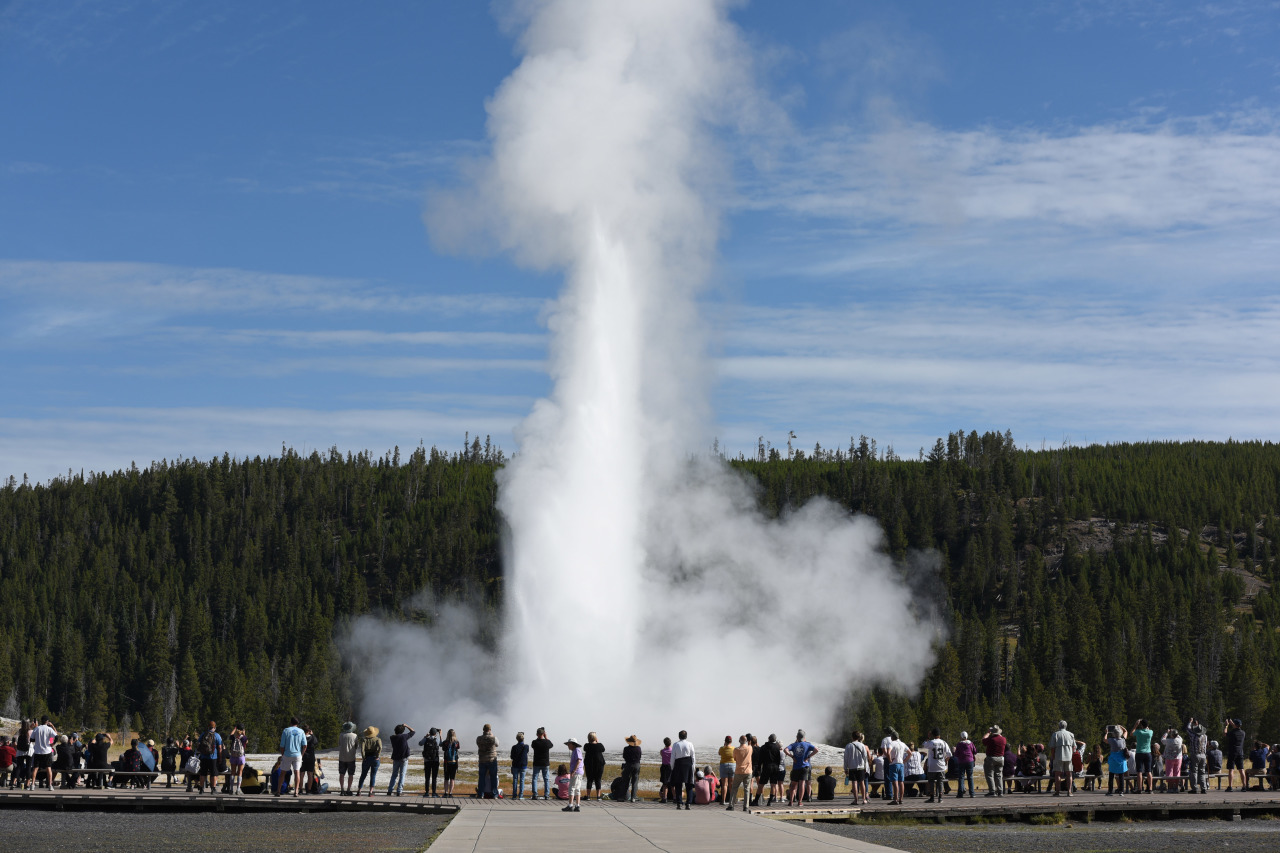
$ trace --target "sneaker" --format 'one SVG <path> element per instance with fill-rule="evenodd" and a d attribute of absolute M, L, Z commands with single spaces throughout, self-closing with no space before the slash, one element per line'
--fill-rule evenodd
<path fill-rule="evenodd" d="M 580 812 L 580 806 L 574 806 L 573 809 L 574 812 Z"/>
<path fill-rule="evenodd" d="M 690 810 L 690 808 L 689 804 L 686 803 L 684 806 L 685 811 L 686 810 Z"/>
<path fill-rule="evenodd" d="M 732 805 L 728 805 L 725 810 L 731 811 L 735 810 L 734 809 Z M 744 809 L 745 811 L 745 806 Z"/>
<path fill-rule="evenodd" d="M 562 810 L 564 812 L 571 812 L 575 809 L 571 806 L 566 805 Z"/>

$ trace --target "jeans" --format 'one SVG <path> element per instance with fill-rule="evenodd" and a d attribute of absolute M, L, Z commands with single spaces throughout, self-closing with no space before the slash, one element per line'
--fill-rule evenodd
<path fill-rule="evenodd" d="M 984 763 L 984 771 L 989 793 L 999 796 L 1003 796 L 1004 766 L 1004 756 L 986 756 Z"/>
<path fill-rule="evenodd" d="M 489 795 L 496 798 L 497 790 L 497 782 L 498 764 L 497 760 L 479 763 L 479 774 L 477 786 L 477 794 L 482 797 Z"/>
<path fill-rule="evenodd" d="M 392 764 L 391 776 L 387 791 L 388 795 L 395 793 L 398 794 L 402 792 L 407 764 L 407 759 L 393 759 Z"/>
<path fill-rule="evenodd" d="M 370 788 L 372 790 L 376 783 L 376 777 L 380 764 L 379 758 L 374 756 L 366 756 L 362 762 L 361 774 L 358 785 L 357 790 L 363 788 L 366 776 L 366 774 L 369 778 Z"/>
<path fill-rule="evenodd" d="M 537 799 L 537 781 L 540 775 L 543 782 L 543 799 L 547 799 L 550 795 L 549 766 L 534 766 L 531 771 L 530 782 L 531 794 L 533 798 Z"/>
<path fill-rule="evenodd" d="M 1207 790 L 1206 761 L 1205 757 L 1188 756 L 1186 760 L 1188 772 L 1189 785 L 1191 789 Z"/>
<path fill-rule="evenodd" d="M 640 764 L 629 764 L 624 765 L 623 777 L 626 781 L 626 789 L 628 799 L 636 799 L 641 766 Z"/>
<path fill-rule="evenodd" d="M 969 797 L 974 797 L 974 784 L 973 777 L 974 765 L 971 763 L 957 763 L 958 776 L 957 781 L 958 792 L 957 796 L 963 796 L 965 789 L 965 784 L 967 780 Z"/>
<path fill-rule="evenodd" d="M 523 798 L 526 772 L 526 767 L 516 768 L 512 767 L 513 787 L 513 798 L 518 799 Z"/>

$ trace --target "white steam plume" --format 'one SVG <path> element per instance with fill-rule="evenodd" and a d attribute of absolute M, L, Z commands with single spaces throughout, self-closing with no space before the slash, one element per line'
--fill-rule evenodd
<path fill-rule="evenodd" d="M 709 373 L 694 299 L 714 257 L 717 216 L 710 200 L 723 174 L 711 136 L 712 123 L 736 119 L 750 89 L 745 52 L 722 3 L 708 0 L 556 1 L 521 7 L 523 60 L 488 103 L 492 151 L 469 198 L 439 199 L 427 216 L 435 238 L 446 241 L 480 224 L 523 264 L 565 270 L 567 283 L 551 317 L 553 393 L 538 403 L 518 432 L 519 452 L 500 475 L 499 507 L 511 530 L 505 554 L 505 613 L 500 660 L 463 665 L 442 685 L 416 661 L 470 660 L 477 653 L 466 637 L 439 631 L 390 644 L 378 639 L 381 623 L 358 623 L 349 646 L 365 659 L 364 709 L 390 720 L 425 711 L 430 723 L 475 730 L 482 719 L 440 719 L 482 708 L 507 731 L 545 724 L 562 736 L 596 730 L 615 739 L 634 730 L 655 741 L 684 727 L 705 743 L 732 732 L 825 728 L 852 686 L 877 682 L 913 689 L 931 658 L 932 632 L 881 550 L 879 526 L 820 500 L 773 522 L 759 513 L 751 487 L 719 459 L 695 453 L 709 443 L 706 383 Z"/>

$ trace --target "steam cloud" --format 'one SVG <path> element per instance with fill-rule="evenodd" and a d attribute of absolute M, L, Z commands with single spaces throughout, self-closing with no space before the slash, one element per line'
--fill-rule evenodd
<path fill-rule="evenodd" d="M 851 688 L 876 682 L 913 690 L 931 659 L 933 633 L 881 548 L 880 527 L 820 499 L 775 521 L 760 514 L 752 487 L 719 459 L 696 451 L 709 445 L 708 368 L 695 300 L 714 257 L 718 223 L 714 203 L 725 175 L 712 140 L 713 123 L 739 122 L 752 105 L 747 55 L 723 4 L 712 0 L 555 1 L 519 7 L 523 60 L 488 103 L 492 152 L 465 197 L 438 197 L 426 216 L 434 238 L 446 244 L 485 231 L 522 264 L 566 271 L 566 285 L 550 317 L 553 393 L 537 404 L 517 433 L 518 453 L 500 475 L 499 509 L 507 521 L 505 612 L 496 657 L 475 643 L 475 614 L 446 608 L 431 630 L 369 618 L 355 624 L 346 642 L 361 677 L 361 710 L 380 721 L 414 720 L 469 731 L 490 720 L 505 734 L 546 724 L 555 737 L 595 730 L 614 741 L 633 731 L 654 740 L 683 728 L 708 743 L 728 733 L 788 731 L 798 724 L 822 731 Z"/>

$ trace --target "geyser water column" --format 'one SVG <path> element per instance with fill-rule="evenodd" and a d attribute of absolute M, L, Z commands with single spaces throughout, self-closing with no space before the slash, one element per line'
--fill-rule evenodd
<path fill-rule="evenodd" d="M 704 435 L 703 358 L 691 299 L 715 246 L 715 219 L 695 184 L 713 173 L 704 126 L 734 69 L 736 41 L 719 2 L 650 2 L 552 2 L 533 6 L 520 41 L 525 57 L 488 104 L 493 152 L 479 200 L 486 213 L 495 214 L 502 242 L 526 263 L 566 269 L 566 285 L 550 317 L 552 390 L 517 431 L 518 453 L 500 477 L 499 506 L 510 532 L 505 554 L 507 619 L 505 645 L 512 707 L 560 708 L 558 726 L 592 726 L 586 696 L 621 688 L 636 656 L 646 608 L 655 604 L 642 587 L 651 501 L 660 499 L 665 470 Z"/>

